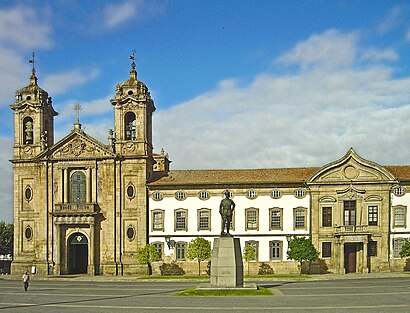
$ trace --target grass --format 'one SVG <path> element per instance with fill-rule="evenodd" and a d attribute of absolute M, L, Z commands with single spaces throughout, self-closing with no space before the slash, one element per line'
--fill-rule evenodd
<path fill-rule="evenodd" d="M 183 279 L 189 280 L 193 279 L 198 280 L 209 280 L 210 278 L 210 276 L 206 275 L 200 275 L 202 276 L 194 275 L 174 275 L 170 276 L 142 276 L 138 278 L 141 279 L 146 279 L 151 280 L 149 279 L 156 280 L 174 280 L 172 279 L 185 280 Z"/>
<path fill-rule="evenodd" d="M 243 277 L 252 279 L 265 278 L 288 278 L 297 279 L 299 278 L 304 279 L 311 278 L 311 276 L 310 275 L 302 274 L 303 275 L 295 274 L 276 274 L 272 275 L 247 275 Z"/>
<path fill-rule="evenodd" d="M 258 287 L 258 289 L 256 290 L 198 290 L 194 287 L 185 290 L 179 293 L 178 292 L 178 296 L 256 296 L 273 295 L 272 291 L 269 289 L 262 287 Z"/>

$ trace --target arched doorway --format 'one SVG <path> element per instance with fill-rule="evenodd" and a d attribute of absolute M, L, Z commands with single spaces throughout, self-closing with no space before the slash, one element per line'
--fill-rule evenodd
<path fill-rule="evenodd" d="M 87 273 L 88 259 L 88 238 L 83 234 L 78 232 L 71 235 L 68 239 L 68 274 L 78 274 Z"/>

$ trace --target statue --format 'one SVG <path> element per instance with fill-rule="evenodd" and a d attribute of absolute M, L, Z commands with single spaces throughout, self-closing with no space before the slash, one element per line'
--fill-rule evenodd
<path fill-rule="evenodd" d="M 230 235 L 229 231 L 233 213 L 235 206 L 235 205 L 234 201 L 229 198 L 230 194 L 228 190 L 224 191 L 225 198 L 221 200 L 219 211 L 221 215 L 222 220 L 221 229 L 221 235 Z M 226 232 L 224 231 L 225 229 L 226 227 Z"/>

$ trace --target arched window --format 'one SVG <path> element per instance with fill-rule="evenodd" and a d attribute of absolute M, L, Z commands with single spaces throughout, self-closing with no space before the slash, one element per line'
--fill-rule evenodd
<path fill-rule="evenodd" d="M 25 117 L 23 121 L 23 143 L 26 144 L 33 144 L 33 121 L 31 117 Z"/>
<path fill-rule="evenodd" d="M 71 179 L 71 197 L 70 202 L 77 205 L 84 204 L 86 201 L 86 178 L 85 174 L 81 171 L 76 171 L 72 174 Z"/>
<path fill-rule="evenodd" d="M 132 112 L 128 112 L 125 116 L 125 139 L 128 140 L 135 140 L 136 138 L 136 117 L 134 113 Z"/>

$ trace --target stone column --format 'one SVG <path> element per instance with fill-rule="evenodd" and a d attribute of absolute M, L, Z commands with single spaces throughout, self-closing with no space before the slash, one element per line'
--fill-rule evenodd
<path fill-rule="evenodd" d="M 93 276 L 95 273 L 94 262 L 94 258 L 95 250 L 94 252 L 95 242 L 95 230 L 94 219 L 92 218 L 91 217 L 92 221 L 90 225 L 90 238 L 89 247 L 90 251 L 89 256 L 89 262 L 88 271 L 87 269 L 88 275 L 89 275 Z"/>
<path fill-rule="evenodd" d="M 55 219 L 54 223 L 56 240 L 55 241 L 55 275 L 60 275 L 61 273 L 61 267 L 60 262 L 61 262 L 60 258 L 61 258 L 60 252 L 61 248 L 61 242 L 60 244 L 61 238 L 61 234 L 60 225 Z"/>
<path fill-rule="evenodd" d="M 362 272 L 365 273 L 369 273 L 368 262 L 368 241 L 367 237 L 365 235 L 366 238 L 363 238 L 363 257 L 362 261 L 363 263 L 362 268 Z"/>
<path fill-rule="evenodd" d="M 69 183 L 68 174 L 68 170 L 69 169 L 65 168 L 63 170 L 63 187 L 64 185 L 63 192 L 63 203 L 68 203 L 68 189 Z"/>
<path fill-rule="evenodd" d="M 87 170 L 87 180 L 86 189 L 87 203 L 91 203 L 92 201 L 92 187 L 91 189 L 92 183 L 92 171 L 90 167 L 88 167 Z"/>
<path fill-rule="evenodd" d="M 344 247 L 345 243 L 344 240 L 340 240 L 340 247 L 339 252 L 340 250 L 339 261 L 339 273 L 344 274 L 345 274 L 344 261 L 344 254 L 345 256 Z"/>

